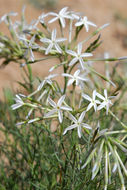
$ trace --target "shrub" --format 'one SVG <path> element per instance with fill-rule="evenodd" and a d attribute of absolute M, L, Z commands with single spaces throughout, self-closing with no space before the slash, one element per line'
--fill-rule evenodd
<path fill-rule="evenodd" d="M 1 189 L 39 189 L 57 189 L 68 190 L 73 189 L 78 190 L 83 189 L 87 190 L 96 189 L 125 189 L 127 173 L 126 164 L 127 142 L 127 129 L 126 112 L 127 106 L 125 96 L 127 88 L 126 78 L 126 74 L 121 76 L 118 67 L 121 62 L 126 67 L 124 60 L 127 57 L 111 58 L 106 53 L 104 58 L 94 58 L 94 52 L 101 43 L 99 32 L 109 25 L 106 24 L 96 29 L 84 40 L 79 42 L 78 38 L 81 32 L 89 32 L 89 27 L 98 27 L 93 22 L 89 21 L 87 17 L 83 17 L 79 14 L 69 10 L 65 6 L 58 14 L 51 12 L 43 14 L 30 24 L 27 24 L 24 14 L 24 8 L 22 14 L 21 21 L 12 22 L 11 17 L 18 15 L 12 12 L 3 16 L 0 21 L 4 21 L 9 29 L 12 38 L 10 38 L 1 33 L 0 38 L 1 48 L 0 57 L 4 59 L 2 66 L 8 65 L 12 61 L 20 65 L 24 72 L 24 82 L 18 82 L 24 89 L 23 93 L 17 92 L 13 101 L 11 91 L 5 91 L 5 95 L 6 99 L 4 103 L 1 102 L 1 134 L 3 134 L 3 139 L 1 143 L 1 150 L 0 173 Z M 46 62 L 46 60 L 56 58 L 60 62 L 53 64 L 49 71 L 49 75 L 43 79 L 36 78 L 36 85 L 33 84 L 34 79 L 30 65 L 42 61 Z M 98 72 L 94 66 L 94 62 L 104 62 L 106 76 Z M 50 29 L 49 25 L 54 22 L 58 22 L 60 30 Z M 63 69 L 59 77 L 61 77 L 61 81 L 57 80 L 59 67 Z M 36 52 L 38 52 L 40 57 L 35 59 Z M 110 68 L 110 63 L 114 61 L 114 66 Z M 39 23 L 42 28 L 38 28 Z M 64 31 L 68 27 L 68 32 Z M 62 36 L 59 38 L 59 32 Z"/>

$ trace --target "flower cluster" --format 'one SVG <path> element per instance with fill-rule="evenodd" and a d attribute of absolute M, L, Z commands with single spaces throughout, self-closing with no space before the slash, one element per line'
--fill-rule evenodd
<path fill-rule="evenodd" d="M 88 37 L 84 41 L 80 42 L 78 40 L 78 36 L 84 26 L 88 35 L 89 26 L 96 28 L 98 26 L 92 22 L 85 16 L 82 17 L 80 14 L 68 10 L 66 6 L 57 13 L 52 12 L 46 13 L 42 13 L 38 18 L 30 24 L 26 24 L 26 22 L 21 22 L 17 21 L 13 24 L 9 18 L 12 16 L 16 16 L 16 13 L 10 13 L 3 16 L 0 20 L 0 22 L 5 21 L 11 28 L 11 34 L 16 43 L 11 43 L 10 47 L 6 47 L 8 38 L 1 36 L 0 41 L 1 46 L 0 51 L 1 56 L 5 57 L 6 52 L 14 52 L 9 60 L 17 61 L 22 66 L 28 66 L 29 64 L 50 59 L 56 58 L 60 61 L 56 65 L 53 61 L 52 66 L 49 70 L 50 73 L 59 67 L 63 68 L 62 74 L 50 74 L 40 81 L 35 91 L 28 95 L 17 94 L 15 100 L 16 103 L 10 107 L 15 110 L 24 106 L 28 108 L 28 113 L 25 121 L 22 121 L 18 124 L 29 124 L 40 121 L 44 122 L 46 127 L 48 121 L 50 126 L 54 120 L 57 121 L 58 127 L 62 138 L 75 134 L 75 128 L 77 128 L 77 138 L 84 140 L 86 138 L 92 146 L 88 152 L 89 154 L 84 165 L 80 168 L 84 169 L 93 158 L 93 163 L 96 157 L 96 161 L 92 171 L 92 180 L 97 175 L 101 164 L 103 152 L 107 152 L 105 154 L 106 172 L 107 170 L 107 159 L 110 160 L 108 157 L 109 150 L 112 155 L 117 155 L 117 160 L 113 157 L 117 166 L 119 175 L 121 175 L 119 167 L 123 167 L 115 146 L 119 144 L 114 142 L 114 138 L 107 137 L 108 135 L 113 133 L 109 128 L 109 133 L 107 131 L 100 131 L 100 127 L 95 128 L 94 122 L 98 123 L 101 119 L 102 115 L 107 118 L 109 114 L 118 121 L 120 120 L 112 113 L 110 108 L 113 104 L 111 100 L 113 98 L 115 99 L 116 94 L 111 91 L 110 89 L 100 85 L 98 78 L 113 86 L 114 89 L 114 84 L 110 79 L 110 77 L 105 77 L 94 68 L 92 63 L 99 61 L 111 61 L 121 60 L 125 58 L 103 58 L 98 59 L 94 58 L 94 51 L 100 44 L 100 36 L 86 47 L 85 43 L 94 36 L 96 36 L 106 25 L 102 26 L 96 30 Z M 52 31 L 47 25 L 58 21 L 60 27 L 61 35 L 59 38 L 59 33 L 56 29 L 56 26 Z M 38 52 L 44 56 L 39 59 L 35 59 L 34 52 Z M 36 117 L 32 118 L 32 113 L 40 110 L 40 115 Z M 69 31 L 65 37 L 64 29 L 69 25 Z M 61 79 L 63 85 L 53 78 L 59 76 Z M 126 146 L 119 140 L 121 145 L 116 147 Z M 42 30 L 38 28 L 38 24 L 41 24 Z M 123 178 L 121 178 L 122 184 L 124 187 Z M 106 180 L 105 189 L 107 189 L 107 182 Z M 89 147 L 89 145 L 82 149 L 86 151 L 86 147 Z M 22 14 L 24 18 L 24 8 Z M 5 48 L 9 49 L 5 52 Z M 92 97 L 88 95 L 92 93 Z M 123 123 L 121 123 L 125 127 Z"/>

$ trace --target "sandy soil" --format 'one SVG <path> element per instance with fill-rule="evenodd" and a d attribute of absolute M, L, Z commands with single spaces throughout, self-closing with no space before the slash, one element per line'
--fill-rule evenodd
<path fill-rule="evenodd" d="M 68 6 L 70 10 L 73 10 L 77 12 L 82 12 L 83 14 L 88 16 L 88 18 L 99 26 L 100 26 L 106 23 L 110 23 L 110 26 L 100 33 L 102 33 L 102 35 L 103 43 L 99 49 L 97 51 L 97 56 L 101 55 L 105 51 L 109 52 L 112 57 L 126 56 L 127 54 L 127 46 L 125 42 L 125 40 L 127 29 L 127 25 L 123 22 L 120 20 L 116 20 L 114 15 L 118 14 L 122 17 L 127 19 L 127 1 L 125 0 L 120 0 L 122 1 L 116 0 L 65 0 L 61 1 L 59 0 L 55 11 L 61 10 L 60 9 L 65 6 Z M 2 89 L 6 87 L 17 88 L 16 80 L 21 80 L 21 74 L 19 66 L 13 63 L 11 63 L 5 68 L 0 70 L 0 95 L 2 98 Z M 18 12 L 20 13 L 23 5 L 25 1 L 19 0 L 0 0 L 0 18 L 3 14 L 7 13 L 11 11 Z M 37 18 L 42 12 L 42 10 L 38 10 L 33 7 L 32 5 L 28 5 L 27 7 L 26 16 L 29 22 L 33 19 Z M 34 65 L 33 66 L 34 75 L 42 76 L 46 75 L 46 73 L 48 69 L 47 63 L 43 66 L 42 67 L 42 63 L 38 63 Z M 2 24 L 0 28 L 0 31 L 5 31 L 6 29 L 4 25 Z M 84 39 L 84 34 L 83 32 L 81 38 Z M 50 64 L 51 66 L 51 61 Z"/>

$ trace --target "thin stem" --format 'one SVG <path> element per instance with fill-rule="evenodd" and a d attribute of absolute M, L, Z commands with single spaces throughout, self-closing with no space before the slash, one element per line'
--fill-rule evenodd
<path fill-rule="evenodd" d="M 110 109 L 109 112 L 116 120 L 117 121 L 121 124 L 123 128 L 127 129 L 127 126 L 121 121 L 119 119 Z"/>

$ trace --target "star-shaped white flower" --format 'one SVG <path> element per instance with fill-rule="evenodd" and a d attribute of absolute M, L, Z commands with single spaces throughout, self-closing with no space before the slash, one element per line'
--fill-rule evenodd
<path fill-rule="evenodd" d="M 50 86 L 52 84 L 52 80 L 51 79 L 59 75 L 57 74 L 52 74 L 46 77 L 45 78 L 39 85 L 37 89 L 38 91 L 42 89 L 45 84 L 48 83 Z"/>
<path fill-rule="evenodd" d="M 7 17 L 13 16 L 17 16 L 18 14 L 19 13 L 11 12 L 7 14 L 4 14 L 0 19 L 0 23 L 3 22 L 5 22 L 7 25 L 8 23 Z"/>
<path fill-rule="evenodd" d="M 75 65 L 74 64 L 78 61 L 79 61 L 83 70 L 84 70 L 84 63 L 83 58 L 93 56 L 93 54 L 91 53 L 82 53 L 82 43 L 79 43 L 77 47 L 77 52 L 71 51 L 73 50 L 67 50 L 66 52 L 72 56 L 74 56 L 74 57 L 69 64 L 69 66 Z"/>
<path fill-rule="evenodd" d="M 89 80 L 86 78 L 81 77 L 79 74 L 80 74 L 80 70 L 76 70 L 74 74 L 74 75 L 69 74 L 65 73 L 62 74 L 62 76 L 68 77 L 72 78 L 68 81 L 67 86 L 68 86 L 74 83 L 75 81 L 76 86 L 80 84 L 80 81 L 84 81 L 85 82 Z"/>
<path fill-rule="evenodd" d="M 41 22 L 39 23 L 44 24 L 46 22 L 44 21 L 45 17 L 47 17 L 49 14 L 48 13 L 44 14 L 46 13 L 42 13 L 38 18 L 38 22 Z"/>
<path fill-rule="evenodd" d="M 88 21 L 88 18 L 86 16 L 82 18 L 74 25 L 76 26 L 80 26 L 84 25 L 87 33 L 89 30 L 89 25 L 94 26 L 92 27 L 97 27 L 96 24 L 92 23 L 94 22 Z"/>
<path fill-rule="evenodd" d="M 114 96 L 110 96 L 109 98 L 107 94 L 107 90 L 106 89 L 104 89 L 104 96 L 103 96 L 100 94 L 98 92 L 96 93 L 97 97 L 98 97 L 104 101 L 102 103 L 100 103 L 100 105 L 98 106 L 97 110 L 101 110 L 102 108 L 106 108 L 106 114 L 108 114 L 109 107 L 111 103 L 111 105 L 113 105 L 113 103 L 111 102 L 111 100 L 109 99 L 114 98 Z M 105 97 L 104 97 L 105 96 Z"/>
<path fill-rule="evenodd" d="M 81 138 L 82 134 L 82 130 L 81 132 L 82 127 L 88 129 L 93 129 L 87 124 L 82 122 L 84 118 L 86 112 L 84 111 L 83 111 L 78 119 L 77 119 L 71 114 L 69 114 L 70 119 L 72 120 L 74 124 L 72 125 L 71 125 L 64 130 L 63 134 L 64 136 L 67 132 L 67 131 L 71 130 L 75 128 L 77 128 L 77 130 L 79 138 Z"/>
<path fill-rule="evenodd" d="M 57 32 L 55 28 L 52 32 L 51 37 L 51 39 L 45 38 L 41 38 L 40 41 L 44 43 L 48 43 L 49 44 L 45 52 L 46 56 L 49 52 L 50 54 L 50 52 L 53 48 L 54 46 L 55 48 L 56 49 L 58 53 L 62 53 L 62 51 L 59 45 L 57 44 L 60 43 L 66 40 L 66 38 L 60 38 L 56 39 L 56 32 Z"/>
<path fill-rule="evenodd" d="M 45 117 L 49 117 L 50 116 L 55 114 L 53 113 L 57 113 L 58 115 L 59 122 L 62 123 L 63 119 L 63 115 L 62 111 L 64 110 L 68 111 L 72 111 L 72 108 L 71 107 L 62 105 L 66 96 L 64 94 L 58 101 L 56 104 L 49 96 L 48 99 L 49 104 L 54 108 L 52 110 L 45 114 Z"/>
<path fill-rule="evenodd" d="M 71 15 L 70 17 L 68 10 L 67 12 L 68 7 L 65 7 L 61 9 L 58 14 L 53 12 L 50 12 L 49 15 L 56 16 L 47 23 L 52 23 L 59 19 L 60 22 L 62 27 L 65 28 L 66 23 L 65 22 L 65 18 L 70 19 L 72 19 Z"/>
<path fill-rule="evenodd" d="M 24 104 L 23 100 L 21 98 L 18 94 L 16 94 L 16 98 L 13 99 L 16 101 L 16 104 L 14 104 L 11 106 L 12 110 L 18 109 L 18 108 L 23 106 Z"/>
<path fill-rule="evenodd" d="M 89 111 L 93 106 L 96 113 L 97 109 L 97 104 L 100 104 L 100 101 L 98 100 L 96 100 L 96 90 L 94 90 L 92 96 L 92 98 L 88 96 L 88 95 L 83 93 L 82 96 L 84 98 L 90 102 L 90 103 L 87 108 L 86 111 Z"/>
<path fill-rule="evenodd" d="M 30 58 L 33 63 L 34 61 L 34 55 L 32 50 L 34 49 L 38 49 L 39 47 L 39 45 L 35 44 L 33 44 L 35 40 L 35 34 L 31 39 L 29 42 L 26 38 L 20 37 L 18 38 L 21 40 L 22 40 L 27 49 L 25 53 L 25 56 L 29 54 L 30 52 Z"/>

